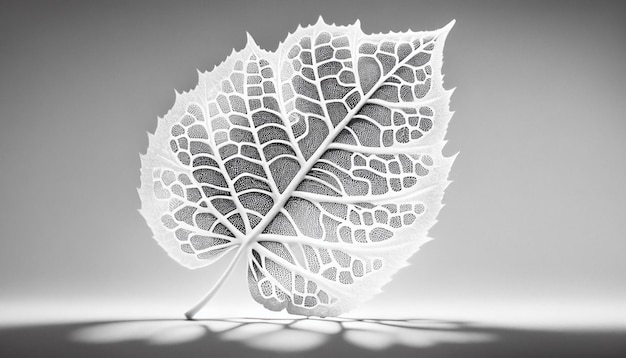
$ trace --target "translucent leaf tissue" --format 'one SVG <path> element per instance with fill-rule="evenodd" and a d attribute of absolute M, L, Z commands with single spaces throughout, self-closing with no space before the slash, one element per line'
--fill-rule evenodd
<path fill-rule="evenodd" d="M 436 31 L 364 35 L 358 22 L 350 26 L 327 25 L 321 19 L 315 25 L 295 30 L 273 53 L 260 49 L 249 35 L 245 49 L 233 53 L 212 71 L 199 74 L 198 86 L 177 96 L 174 106 L 158 123 L 154 136 L 150 134 L 147 153 L 141 157 L 141 211 L 159 244 L 179 263 L 191 269 L 206 266 L 222 258 L 228 251 L 235 250 L 234 259 L 212 289 L 186 316 L 191 319 L 217 291 L 238 262 L 245 258 L 251 297 L 271 310 L 310 316 L 337 316 L 376 294 L 428 239 L 427 232 L 435 224 L 454 157 L 443 157 L 442 150 L 450 116 L 449 103 L 452 91 L 443 89 L 442 60 L 445 39 L 454 22 Z"/>

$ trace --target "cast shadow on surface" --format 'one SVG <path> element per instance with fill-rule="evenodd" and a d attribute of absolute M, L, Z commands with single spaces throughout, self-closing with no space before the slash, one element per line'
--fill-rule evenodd
<path fill-rule="evenodd" d="M 155 345 L 181 344 L 206 338 L 212 335 L 224 342 L 238 343 L 257 350 L 279 352 L 300 352 L 314 350 L 325 344 L 342 342 L 363 349 L 381 351 L 396 345 L 414 348 L 421 348 L 443 343 L 462 343 L 483 342 L 493 340 L 493 334 L 477 332 L 461 332 L 457 330 L 465 324 L 458 322 L 418 319 L 390 319 L 308 318 L 301 317 L 284 319 L 234 318 L 210 319 L 191 321 L 154 321 L 114 322 L 80 329 L 73 333 L 71 339 L 79 342 L 92 343 L 108 343 L 133 340 L 143 341 Z"/>
<path fill-rule="evenodd" d="M 0 357 L 53 357 L 169 357 L 175 355 L 181 357 L 272 357 L 276 356 L 321 357 L 351 356 L 368 357 L 382 356 L 397 357 L 502 357 L 561 356 L 570 358 L 591 357 L 626 357 L 626 331 L 557 331 L 499 328 L 468 322 L 421 319 L 374 319 L 336 318 L 331 319 L 305 318 L 274 319 L 260 318 L 222 318 L 192 321 L 180 320 L 134 320 L 78 323 L 0 328 Z"/>

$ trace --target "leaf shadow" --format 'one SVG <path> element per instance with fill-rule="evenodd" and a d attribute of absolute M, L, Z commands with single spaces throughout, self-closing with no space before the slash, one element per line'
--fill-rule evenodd
<path fill-rule="evenodd" d="M 467 331 L 468 323 L 437 320 L 415 319 L 329 318 L 262 318 L 242 317 L 198 320 L 194 321 L 159 320 L 149 321 L 127 321 L 106 323 L 77 330 L 71 337 L 75 341 L 89 343 L 108 343 L 138 340 L 154 345 L 181 344 L 204 339 L 208 336 L 214 336 L 223 342 L 239 343 L 253 349 L 278 352 L 299 352 L 311 350 L 333 341 L 352 345 L 359 348 L 380 351 L 396 345 L 417 348 L 430 346 L 443 343 L 459 343 L 486 342 L 494 339 L 493 334 Z"/>
<path fill-rule="evenodd" d="M 194 321 L 171 319 L 101 321 L 0 328 L 0 357 L 87 357 L 91 358 L 110 357 L 214 357 L 235 356 L 273 357 L 277 356 L 318 357 L 354 356 L 367 357 L 389 356 L 398 357 L 501 357 L 566 356 L 570 358 L 589 357 L 626 357 L 626 331 L 559 331 L 504 328 L 471 322 L 416 318 L 397 319 L 381 318 L 272 318 L 232 317 L 206 319 Z"/>
<path fill-rule="evenodd" d="M 187 321 L 167 320 L 110 322 L 80 329 L 72 334 L 71 339 L 82 343 L 110 343 L 128 341 L 142 341 L 151 345 L 162 345 L 183 344 L 203 339 L 212 336 L 227 344 L 238 343 L 257 350 L 279 352 L 300 352 L 313 350 L 329 343 L 347 345 L 362 349 L 380 351 L 396 346 L 404 346 L 414 348 L 422 348 L 444 343 L 460 343 L 485 342 L 495 339 L 493 334 L 482 332 L 471 332 L 467 330 L 470 324 L 463 322 L 421 319 L 322 318 L 262 318 L 240 317 Z"/>

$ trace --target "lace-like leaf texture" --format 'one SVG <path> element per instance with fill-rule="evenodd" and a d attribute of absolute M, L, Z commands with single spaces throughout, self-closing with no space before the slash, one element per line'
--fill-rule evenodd
<path fill-rule="evenodd" d="M 377 292 L 422 244 L 428 241 L 427 232 L 435 223 L 454 157 L 443 157 L 444 136 L 450 119 L 449 102 L 452 91 L 444 89 L 441 71 L 444 41 L 454 22 L 437 31 L 365 35 L 357 22 L 349 27 L 330 25 L 321 22 L 294 32 L 273 53 L 260 49 L 249 35 L 246 47 L 209 72 L 199 73 L 199 84 L 189 92 L 178 94 L 173 108 L 159 122 L 155 134 L 149 136 L 149 148 L 141 160 L 141 211 L 159 244 L 179 263 L 191 269 L 211 264 L 232 250 L 237 250 L 236 258 L 246 256 L 249 288 L 254 299 L 269 309 L 304 315 L 331 316 L 345 312 Z"/>

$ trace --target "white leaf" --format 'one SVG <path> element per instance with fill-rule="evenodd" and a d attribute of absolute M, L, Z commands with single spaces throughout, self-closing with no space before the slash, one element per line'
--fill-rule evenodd
<path fill-rule="evenodd" d="M 436 221 L 453 158 L 443 157 L 444 136 L 450 119 L 449 102 L 452 91 L 444 90 L 441 71 L 444 41 L 454 22 L 437 31 L 365 35 L 357 24 L 345 27 L 320 22 L 289 35 L 274 54 L 260 49 L 249 36 L 247 46 L 210 72 L 200 73 L 197 87 L 177 96 L 174 107 L 159 122 L 155 134 L 150 136 L 147 154 L 142 157 L 141 211 L 160 245 L 178 262 L 192 269 L 213 263 L 234 248 L 238 253 L 218 284 L 201 303 L 187 314 L 190 318 L 212 296 L 242 254 L 247 258 L 249 288 L 254 299 L 269 309 L 305 315 L 328 316 L 343 313 L 378 292 L 428 238 L 427 233 Z"/>

